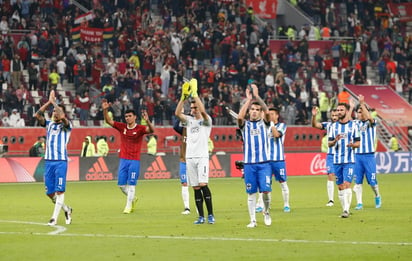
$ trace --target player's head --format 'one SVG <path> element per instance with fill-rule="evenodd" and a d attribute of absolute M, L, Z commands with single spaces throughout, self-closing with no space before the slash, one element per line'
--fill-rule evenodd
<path fill-rule="evenodd" d="M 336 109 L 332 109 L 330 113 L 330 117 L 332 122 L 334 122 L 338 121 L 337 109 L 336 111 Z"/>
<path fill-rule="evenodd" d="M 253 102 L 250 107 L 249 110 L 249 116 L 251 121 L 253 121 L 260 120 L 262 117 L 262 109 L 261 105 L 257 102 Z"/>
<path fill-rule="evenodd" d="M 279 118 L 279 109 L 274 107 L 270 107 L 272 108 L 269 108 L 269 113 L 270 121 L 275 122 L 273 123 L 277 123 Z"/>
<path fill-rule="evenodd" d="M 129 109 L 125 111 L 125 120 L 128 125 L 131 125 L 135 123 L 136 121 L 136 117 L 137 119 L 135 111 L 133 109 Z"/>
<path fill-rule="evenodd" d="M 359 104 L 356 109 L 357 115 L 358 120 L 364 121 L 367 120 L 364 116 L 362 112 L 366 109 L 368 112 L 369 110 L 369 108 L 365 105 L 362 106 Z"/>
<path fill-rule="evenodd" d="M 339 103 L 337 106 L 336 110 L 337 114 L 338 120 L 344 120 L 346 117 L 347 113 L 349 109 L 349 105 L 346 103 Z"/>
<path fill-rule="evenodd" d="M 52 117 L 55 123 L 56 122 L 61 122 L 62 120 L 65 116 L 66 111 L 65 106 L 61 105 L 63 104 L 58 104 L 59 109 L 60 108 L 62 112 L 60 114 L 60 110 L 56 110 L 56 108 L 54 108 L 53 112 Z"/>
<path fill-rule="evenodd" d="M 196 103 L 195 100 L 192 100 L 190 104 L 190 114 L 195 117 L 199 115 L 199 108 L 198 108 Z"/>

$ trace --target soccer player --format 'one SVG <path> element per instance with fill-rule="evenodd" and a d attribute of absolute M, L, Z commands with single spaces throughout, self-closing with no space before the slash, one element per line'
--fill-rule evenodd
<path fill-rule="evenodd" d="M 268 132 L 269 140 L 269 157 L 272 174 L 274 175 L 276 181 L 280 183 L 284 205 L 283 212 L 290 212 L 289 197 L 289 188 L 287 184 L 287 176 L 285 160 L 284 149 L 284 141 L 287 127 L 285 123 L 279 123 L 279 110 L 276 108 L 269 108 L 270 125 L 269 134 Z"/>
<path fill-rule="evenodd" d="M 48 223 L 49 226 L 53 226 L 57 224 L 58 217 L 61 210 L 63 208 L 65 215 L 65 220 L 66 224 L 71 224 L 72 218 L 71 219 L 72 208 L 64 204 L 66 185 L 66 179 L 68 164 L 68 160 L 67 145 L 69 141 L 72 128 L 72 125 L 65 116 L 65 107 L 61 105 L 57 105 L 56 100 L 55 93 L 52 89 L 49 96 L 49 100 L 36 112 L 36 117 L 40 125 L 45 127 L 47 132 L 45 157 L 45 174 L 44 178 L 47 196 L 51 199 L 54 204 L 54 210 L 51 218 Z M 45 120 L 44 113 L 50 104 L 54 106 L 52 120 Z"/>
<path fill-rule="evenodd" d="M 268 142 L 269 144 L 268 133 L 270 124 L 268 108 L 264 101 L 259 97 L 258 88 L 255 84 L 251 84 L 251 88 L 246 88 L 246 101 L 241 108 L 238 115 L 238 125 L 241 130 L 244 144 L 244 180 L 248 197 L 248 210 L 250 218 L 250 222 L 246 227 L 253 228 L 257 226 L 256 217 L 256 203 L 257 199 L 256 194 L 258 191 L 263 193 L 262 196 L 264 203 L 264 222 L 266 226 L 271 226 L 271 217 L 269 212 L 271 200 L 271 170 L 269 162 Z M 249 112 L 249 119 L 246 119 L 247 112 Z"/>
<path fill-rule="evenodd" d="M 363 209 L 362 192 L 362 184 L 365 176 L 368 183 L 371 187 L 375 195 L 375 208 L 381 208 L 381 197 L 379 191 L 378 183 L 376 177 L 376 161 L 374 153 L 375 151 L 376 127 L 377 123 L 375 119 L 373 119 L 365 103 L 363 94 L 358 96 L 359 104 L 357 111 L 358 119 L 355 121 L 358 125 L 360 136 L 360 144 L 359 148 L 355 149 L 355 169 L 354 173 L 355 177 L 355 184 L 353 188 L 357 200 L 357 204 L 354 210 L 359 210 Z"/>
<path fill-rule="evenodd" d="M 353 177 L 355 157 L 354 156 L 354 149 L 360 146 L 360 139 L 357 124 L 353 121 L 348 119 L 347 115 L 350 110 L 350 106 L 346 103 L 340 103 L 337 105 L 336 112 L 338 117 L 338 121 L 332 124 L 331 128 L 328 134 L 328 145 L 333 148 L 333 159 L 336 178 L 336 183 L 338 187 L 338 196 L 343 209 L 341 216 L 343 218 L 348 218 L 352 195 L 351 185 Z"/>
<path fill-rule="evenodd" d="M 211 191 L 208 186 L 209 178 L 209 164 L 208 141 L 212 127 L 212 119 L 206 112 L 203 104 L 198 96 L 197 89 L 197 80 L 193 78 L 189 82 L 185 82 L 182 87 L 182 96 L 175 110 L 175 114 L 186 128 L 186 153 L 185 157 L 186 163 L 186 171 L 189 185 L 194 189 L 194 194 L 196 206 L 199 216 L 193 224 L 204 224 L 205 222 L 203 203 L 204 200 L 208 213 L 208 224 L 214 224 L 215 220 L 213 212 L 212 199 Z M 190 103 L 190 107 L 191 115 L 184 115 L 182 111 L 185 102 L 190 95 L 193 99 Z"/>
<path fill-rule="evenodd" d="M 126 204 L 123 213 L 125 214 L 129 214 L 134 211 L 137 200 L 135 189 L 140 172 L 140 160 L 142 140 L 145 134 L 149 134 L 154 132 L 154 127 L 151 122 L 146 111 L 142 111 L 142 118 L 146 121 L 147 125 L 138 125 L 136 122 L 137 117 L 134 110 L 130 109 L 126 110 L 124 115 L 126 123 L 114 121 L 109 117 L 108 110 L 111 105 L 105 100 L 102 101 L 102 106 L 105 122 L 117 130 L 121 136 L 120 161 L 118 169 L 118 185 L 121 190 L 127 197 Z"/>
<path fill-rule="evenodd" d="M 181 135 L 180 153 L 179 164 L 179 171 L 180 181 L 182 186 L 181 189 L 181 193 L 184 206 L 184 211 L 180 214 L 186 215 L 190 214 L 189 195 L 189 190 L 187 181 L 186 170 L 186 162 L 185 158 L 186 150 L 186 128 L 184 128 L 180 123 L 180 121 L 177 117 L 174 123 L 173 128 L 177 133 Z"/>
<path fill-rule="evenodd" d="M 327 177 L 328 175 L 327 184 L 328 203 L 325 205 L 330 207 L 334 205 L 334 186 L 335 178 L 333 160 L 333 148 L 331 147 L 327 147 L 326 165 Z M 312 127 L 323 130 L 326 130 L 327 132 L 328 133 L 332 124 L 338 120 L 336 109 L 331 110 L 330 115 L 331 121 L 329 122 L 321 122 L 321 123 L 316 120 L 316 116 L 318 112 L 318 108 L 316 106 L 312 108 Z"/>

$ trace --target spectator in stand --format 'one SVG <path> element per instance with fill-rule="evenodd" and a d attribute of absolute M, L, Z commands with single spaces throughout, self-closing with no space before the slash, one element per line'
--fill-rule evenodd
<path fill-rule="evenodd" d="M 338 95 L 338 103 L 344 103 L 349 104 L 349 101 L 350 95 L 345 87 Z"/>
<path fill-rule="evenodd" d="M 11 77 L 12 79 L 12 84 L 13 88 L 17 88 L 20 86 L 23 68 L 23 64 L 18 54 L 17 53 L 11 61 L 10 66 Z"/>
<path fill-rule="evenodd" d="M 95 156 L 96 153 L 95 146 L 92 141 L 92 137 L 90 136 L 86 136 L 82 144 L 81 155 L 81 157 L 91 157 Z"/>
<path fill-rule="evenodd" d="M 326 80 L 327 79 L 331 80 L 331 75 L 333 64 L 333 60 L 331 56 L 330 55 L 326 55 L 326 59 L 324 61 L 324 69 L 325 75 L 324 79 Z"/>
<path fill-rule="evenodd" d="M 2 123 L 1 126 L 4 127 L 9 127 L 11 126 L 10 123 L 9 113 L 6 111 L 4 111 L 2 116 L 1 123 Z"/>
<path fill-rule="evenodd" d="M 50 86 L 49 84 L 50 90 L 56 90 L 57 88 L 57 86 L 60 82 L 60 76 L 57 72 L 56 68 L 53 68 L 51 73 L 50 73 L 48 77 L 49 78 Z"/>
<path fill-rule="evenodd" d="M 75 100 L 74 103 L 78 109 L 79 115 L 80 124 L 84 126 L 87 126 L 87 120 L 89 119 L 90 101 L 88 90 L 83 93 L 83 96 L 77 95 Z"/>
<path fill-rule="evenodd" d="M 66 69 L 67 65 L 66 64 L 62 57 L 59 57 L 56 66 L 57 69 L 56 70 L 58 74 L 60 77 L 60 82 L 62 85 L 65 78 L 66 73 Z"/>
<path fill-rule="evenodd" d="M 33 62 L 31 62 L 28 68 L 29 80 L 29 90 L 36 90 L 38 87 L 39 72 L 36 66 Z"/>
<path fill-rule="evenodd" d="M 47 64 L 44 64 L 40 71 L 41 88 L 40 88 L 43 92 L 47 91 L 49 79 L 49 73 L 48 69 Z"/>

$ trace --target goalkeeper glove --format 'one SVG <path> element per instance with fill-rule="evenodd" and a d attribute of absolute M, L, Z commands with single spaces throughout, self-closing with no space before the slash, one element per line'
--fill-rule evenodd
<path fill-rule="evenodd" d="M 181 99 L 179 100 L 183 101 L 187 99 L 190 95 L 191 90 L 189 82 L 185 82 L 182 86 L 182 92 Z"/>
<path fill-rule="evenodd" d="M 197 79 L 193 78 L 192 78 L 189 83 L 190 83 L 191 91 L 191 97 L 198 97 L 198 93 L 197 90 L 198 92 L 197 83 Z"/>

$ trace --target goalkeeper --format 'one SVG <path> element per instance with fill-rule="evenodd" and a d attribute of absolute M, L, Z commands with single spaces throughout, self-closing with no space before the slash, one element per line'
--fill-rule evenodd
<path fill-rule="evenodd" d="M 186 128 L 186 152 L 185 156 L 186 162 L 186 172 L 189 185 L 193 187 L 196 206 L 199 216 L 194 224 L 205 224 L 205 218 L 203 206 L 204 201 L 208 212 L 207 222 L 214 225 L 215 221 L 213 211 L 211 191 L 208 186 L 209 172 L 209 164 L 208 141 L 212 127 L 212 119 L 206 112 L 203 104 L 198 96 L 196 79 L 192 79 L 188 82 L 185 82 L 182 87 L 182 96 L 176 108 L 175 114 Z M 182 111 L 184 104 L 191 97 L 190 106 L 190 115 L 184 115 Z"/>

